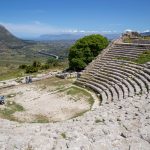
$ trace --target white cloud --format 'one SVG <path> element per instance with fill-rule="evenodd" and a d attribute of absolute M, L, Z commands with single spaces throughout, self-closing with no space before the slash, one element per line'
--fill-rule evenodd
<path fill-rule="evenodd" d="M 130 29 L 127 29 L 123 32 L 132 32 L 134 30 Z"/>
<path fill-rule="evenodd" d="M 148 29 L 144 31 L 142 32 L 150 32 L 150 30 Z"/>

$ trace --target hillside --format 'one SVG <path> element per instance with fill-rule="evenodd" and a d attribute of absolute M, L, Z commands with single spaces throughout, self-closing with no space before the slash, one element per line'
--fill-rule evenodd
<path fill-rule="evenodd" d="M 47 53 L 53 54 L 58 56 L 65 60 L 67 58 L 68 54 L 68 50 L 70 46 L 75 42 L 71 40 L 50 41 L 37 41 L 23 40 L 16 37 L 5 28 L 6 27 L 0 26 L 0 80 L 3 79 L 9 79 L 15 77 L 22 76 L 23 73 L 18 69 L 19 65 L 26 64 L 32 64 L 34 60 L 40 61 L 41 63 L 45 63 L 50 56 L 43 55 L 39 53 L 39 51 L 43 51 Z"/>
<path fill-rule="evenodd" d="M 12 64 L 14 60 L 15 62 L 18 60 L 23 62 L 25 61 L 29 62 L 34 60 L 32 59 L 47 59 L 47 57 L 40 55 L 39 55 L 38 51 L 44 50 L 44 51 L 55 54 L 55 55 L 67 57 L 68 53 L 68 48 L 75 42 L 72 40 L 68 40 L 50 41 L 29 41 L 20 39 L 16 37 L 4 27 L 5 26 L 0 25 L 0 62 L 0 66 L 2 65 L 1 61 L 9 60 L 7 62 L 8 64 L 10 59 Z"/>
<path fill-rule="evenodd" d="M 4 27 L 5 26 L 0 25 L 0 43 L 3 45 L 5 45 L 5 47 L 12 48 L 19 47 L 25 45 L 25 42 L 22 40 L 16 37 Z"/>

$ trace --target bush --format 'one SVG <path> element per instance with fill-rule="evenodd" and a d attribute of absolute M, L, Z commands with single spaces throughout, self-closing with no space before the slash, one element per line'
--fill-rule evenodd
<path fill-rule="evenodd" d="M 38 61 L 34 61 L 32 65 L 32 66 L 36 68 L 41 67 L 41 62 Z"/>
<path fill-rule="evenodd" d="M 92 35 L 86 36 L 84 38 L 80 39 L 70 48 L 69 53 L 69 68 L 72 70 L 81 70 L 85 68 L 101 51 L 108 46 L 109 42 L 106 38 L 100 35 L 96 34 Z"/>
<path fill-rule="evenodd" d="M 50 68 L 49 64 L 45 64 L 40 67 L 41 70 L 45 70 Z"/>
<path fill-rule="evenodd" d="M 31 66 L 27 66 L 26 69 L 26 73 L 33 73 L 38 72 L 38 68 L 36 67 Z"/>
<path fill-rule="evenodd" d="M 47 64 L 50 66 L 54 66 L 55 67 L 59 65 L 59 61 L 58 60 L 53 58 L 49 58 L 47 61 Z"/>
<path fill-rule="evenodd" d="M 23 64 L 19 66 L 19 69 L 26 69 L 27 65 L 25 64 Z"/>

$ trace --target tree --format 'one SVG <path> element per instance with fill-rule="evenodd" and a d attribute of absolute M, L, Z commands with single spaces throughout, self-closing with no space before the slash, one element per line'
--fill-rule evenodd
<path fill-rule="evenodd" d="M 81 70 L 85 68 L 101 51 L 108 46 L 109 42 L 108 42 L 107 38 L 104 37 L 98 34 L 94 34 L 92 35 L 86 36 L 76 41 L 76 43 L 70 48 L 69 53 L 69 68 L 73 70 Z"/>
<path fill-rule="evenodd" d="M 72 63 L 71 66 L 72 64 L 72 69 L 78 71 L 79 71 L 85 68 L 86 66 L 86 64 L 82 59 L 78 58 L 73 58 L 71 62 Z"/>

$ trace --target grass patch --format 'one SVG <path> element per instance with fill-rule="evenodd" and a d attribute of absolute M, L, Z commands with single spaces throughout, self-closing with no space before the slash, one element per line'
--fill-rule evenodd
<path fill-rule="evenodd" d="M 139 55 L 139 57 L 133 62 L 139 63 L 137 64 L 142 64 L 146 63 L 150 61 L 150 50 L 149 50 L 147 51 L 146 51 Z"/>
<path fill-rule="evenodd" d="M 2 71 L 4 68 L 5 67 L 0 67 L 0 71 L 1 69 L 0 74 L 0 81 L 5 80 L 11 79 L 14 78 L 22 77 L 24 74 L 21 70 L 15 69 L 13 69 Z"/>
<path fill-rule="evenodd" d="M 120 60 L 133 61 L 134 63 L 135 59 L 132 59 L 127 57 L 118 57 L 115 59 Z"/>
<path fill-rule="evenodd" d="M 150 36 L 144 36 L 145 41 L 146 40 L 150 40 Z"/>
<path fill-rule="evenodd" d="M 67 89 L 67 95 L 69 95 L 73 96 L 77 95 L 81 97 L 85 97 L 86 95 L 88 103 L 91 105 L 93 105 L 94 101 L 94 100 L 90 93 L 89 94 L 86 90 L 73 86 Z"/>
<path fill-rule="evenodd" d="M 69 84 L 73 83 L 73 81 L 64 79 L 57 78 L 55 77 L 50 77 L 52 78 L 41 80 L 42 81 L 37 81 L 35 84 L 42 87 L 42 86 L 49 87 L 54 87 L 59 88 L 61 85 L 61 87 L 66 85 Z"/>
<path fill-rule="evenodd" d="M 45 116 L 40 114 L 35 116 L 37 117 L 36 118 L 34 122 L 32 123 L 49 123 L 49 119 Z"/>
<path fill-rule="evenodd" d="M 126 40 L 125 38 L 123 42 L 126 43 L 132 43 L 132 40 L 130 38 L 126 38 Z"/>
<path fill-rule="evenodd" d="M 96 119 L 95 122 L 96 123 L 104 122 L 105 120 L 104 119 L 100 120 L 101 119 Z"/>
<path fill-rule="evenodd" d="M 9 102 L 8 100 L 7 105 L 7 107 L 11 108 L 14 112 L 18 111 L 22 112 L 20 111 L 24 111 L 23 105 L 22 107 L 21 105 L 14 102 Z"/>
<path fill-rule="evenodd" d="M 8 98 L 11 98 L 16 96 L 16 93 L 12 93 L 5 96 Z"/>
<path fill-rule="evenodd" d="M 84 92 L 85 95 L 85 91 L 82 90 L 81 92 L 81 89 L 80 89 L 76 87 L 69 87 L 71 88 L 67 89 L 67 95 L 74 95 Z M 86 94 L 87 94 L 87 93 L 86 92 Z"/>
<path fill-rule="evenodd" d="M 118 60 L 123 60 L 130 61 L 134 62 L 138 64 L 144 64 L 150 61 L 150 50 L 146 50 L 148 51 L 145 51 L 141 54 L 139 55 L 137 59 L 133 59 L 126 57 L 117 57 Z"/>
<path fill-rule="evenodd" d="M 66 134 L 65 133 L 61 133 L 61 135 L 65 140 L 66 138 Z"/>
<path fill-rule="evenodd" d="M 6 107 L 7 108 L 1 109 L 0 110 L 0 117 L 4 119 L 7 119 L 13 121 L 19 121 L 12 115 L 16 112 L 20 112 L 25 110 L 24 109 L 23 106 L 20 105 L 14 102 L 8 101 L 7 100 Z"/>

